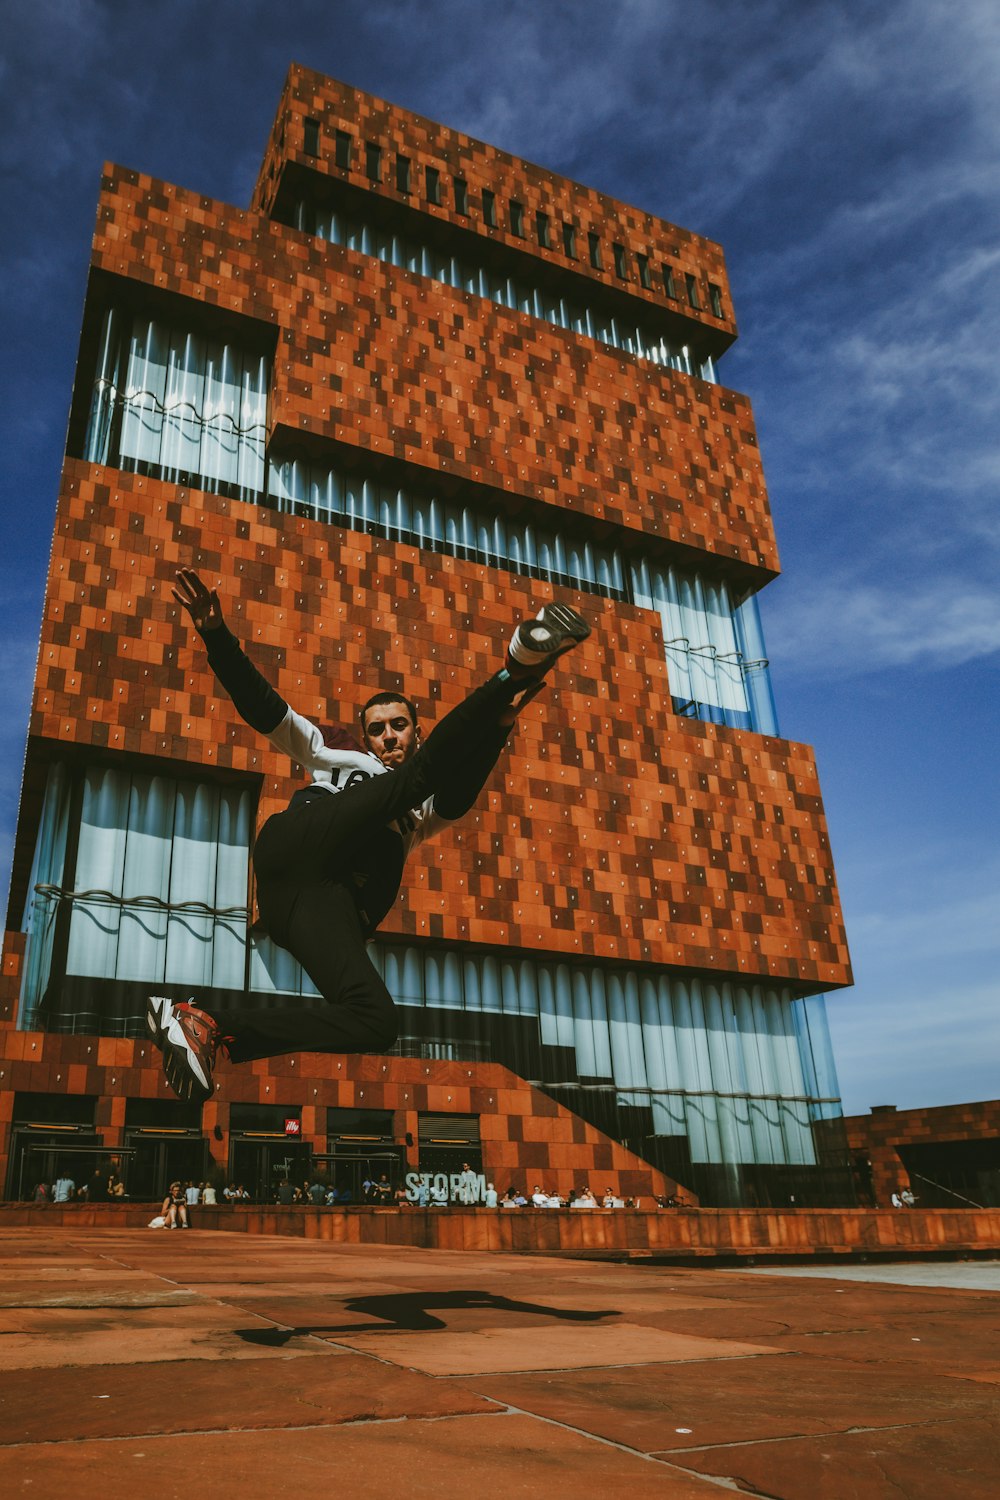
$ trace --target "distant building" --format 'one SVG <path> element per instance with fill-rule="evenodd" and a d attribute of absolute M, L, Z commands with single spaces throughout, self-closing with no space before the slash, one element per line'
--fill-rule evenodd
<path fill-rule="evenodd" d="M 109 164 L 102 181 L 32 707 L 5 948 L 2 1034 L 8 1195 L 72 1161 L 113 1156 L 137 1193 L 213 1170 L 262 1194 L 318 1161 L 358 1193 L 364 1172 L 447 1171 L 463 1158 L 496 1181 L 647 1195 L 679 1184 L 706 1203 L 843 1203 L 852 1193 L 822 992 L 850 983 L 849 959 L 812 751 L 779 737 L 755 598 L 779 571 L 750 401 L 721 384 L 716 364 L 737 334 L 721 248 L 698 235 L 297 66 L 290 71 L 251 206 L 244 210 Z M 263 1007 L 310 990 L 295 964 L 253 931 L 248 852 L 258 823 L 286 802 L 300 777 L 237 718 L 169 591 L 180 564 L 222 581 L 229 620 L 265 673 L 302 713 L 349 722 L 375 687 L 406 690 L 430 722 L 498 664 L 512 622 L 555 595 L 575 601 L 593 619 L 594 635 L 529 713 L 481 806 L 417 862 L 372 955 L 404 1009 L 394 1058 L 303 1057 L 219 1072 L 214 1099 L 194 1112 L 168 1096 L 142 1030 L 146 993 L 253 996 Z"/>
<path fill-rule="evenodd" d="M 922 1208 L 1000 1208 L 1000 1101 L 994 1101 L 904 1110 L 891 1106 L 874 1106 L 868 1115 L 847 1117 L 845 1124 L 860 1201 L 888 1207 L 892 1195 L 908 1187 Z"/>

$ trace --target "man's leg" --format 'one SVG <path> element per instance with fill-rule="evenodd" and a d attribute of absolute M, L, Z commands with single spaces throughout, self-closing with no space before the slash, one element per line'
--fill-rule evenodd
<path fill-rule="evenodd" d="M 396 1040 L 397 1026 L 394 1002 L 368 957 L 359 915 L 350 889 L 339 884 L 315 882 L 287 891 L 277 939 L 302 965 L 327 1003 L 319 1006 L 283 1006 L 267 1009 L 213 1008 L 209 1010 L 174 1004 L 163 997 L 150 998 L 150 1027 L 163 1050 L 167 1080 L 181 1098 L 210 1097 L 217 1049 L 222 1045 L 234 1063 L 295 1052 L 343 1052 L 386 1051 Z"/>
<path fill-rule="evenodd" d="M 301 964 L 328 1004 L 310 1007 L 292 1005 L 263 1010 L 213 1009 L 209 1012 L 227 1040 L 225 1045 L 233 1062 L 242 1062 L 299 1051 L 332 1052 L 387 1051 L 397 1037 L 396 1011 L 391 996 L 368 957 L 359 916 L 350 890 L 337 883 L 303 885 L 293 895 L 280 934 L 280 942 Z"/>

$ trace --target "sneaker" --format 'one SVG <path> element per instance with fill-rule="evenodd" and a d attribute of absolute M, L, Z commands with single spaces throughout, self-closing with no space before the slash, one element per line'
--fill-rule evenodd
<path fill-rule="evenodd" d="M 166 1080 L 174 1092 L 182 1099 L 208 1099 L 213 1092 L 212 1081 L 213 1068 L 222 1038 L 220 1028 L 212 1017 L 189 1002 L 171 1005 L 172 1013 L 164 1028 L 162 1046 Z"/>
<path fill-rule="evenodd" d="M 514 632 L 508 651 L 506 667 L 516 676 L 543 674 L 559 657 L 587 638 L 592 631 L 583 616 L 569 606 L 561 603 L 553 603 L 543 606 L 535 619 L 520 622 Z"/>

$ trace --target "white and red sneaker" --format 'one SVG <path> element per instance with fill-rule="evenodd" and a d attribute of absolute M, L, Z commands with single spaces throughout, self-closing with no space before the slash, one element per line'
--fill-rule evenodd
<path fill-rule="evenodd" d="M 591 633 L 589 624 L 574 608 L 562 603 L 551 603 L 543 606 L 535 619 L 520 622 L 516 627 L 508 649 L 506 668 L 515 677 L 541 677 L 560 656 L 585 640 Z"/>
<path fill-rule="evenodd" d="M 166 1080 L 175 1094 L 184 1100 L 207 1099 L 213 1094 L 212 1075 L 218 1051 L 224 1040 L 221 1030 L 213 1017 L 189 1001 L 177 1003 L 161 996 L 150 996 L 147 1005 L 147 1025 L 154 1043 L 162 1052 Z"/>

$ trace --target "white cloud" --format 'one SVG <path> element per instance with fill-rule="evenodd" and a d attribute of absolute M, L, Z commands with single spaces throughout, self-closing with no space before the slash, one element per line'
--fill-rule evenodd
<path fill-rule="evenodd" d="M 874 966 L 887 960 L 894 964 L 905 953 L 907 965 L 960 960 L 966 972 L 975 955 L 996 954 L 1000 973 L 1000 871 L 995 869 L 969 871 L 967 891 L 934 903 L 919 905 L 913 902 L 864 911 L 849 917 L 850 940 L 855 950 L 865 955 L 863 962 Z"/>
<path fill-rule="evenodd" d="M 766 620 L 769 648 L 782 673 L 793 671 L 827 678 L 916 665 L 942 668 L 988 657 L 1000 650 L 1000 595 L 955 577 L 942 577 L 922 586 L 904 587 L 889 583 L 858 584 L 843 576 L 815 587 L 783 588 L 772 606 L 769 595 Z"/>

